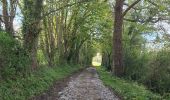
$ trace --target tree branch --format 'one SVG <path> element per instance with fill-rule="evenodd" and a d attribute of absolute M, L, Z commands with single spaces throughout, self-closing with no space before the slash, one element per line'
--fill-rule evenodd
<path fill-rule="evenodd" d="M 159 5 L 154 2 L 150 1 L 152 0 L 147 0 L 148 2 L 157 7 L 159 7 Z"/>
<path fill-rule="evenodd" d="M 131 8 L 132 8 L 138 3 L 142 0 L 138 0 L 136 1 L 129 6 L 123 13 L 123 18 L 127 13 Z"/>
<path fill-rule="evenodd" d="M 0 21 L 3 22 L 4 22 L 2 17 L 4 16 L 0 15 Z"/>
<path fill-rule="evenodd" d="M 142 7 L 138 8 L 136 7 L 132 7 L 132 9 L 137 10 L 148 9 L 148 7 Z M 129 4 L 128 3 L 124 3 L 125 6 L 129 7 Z"/>
<path fill-rule="evenodd" d="M 150 17 L 144 20 L 136 19 L 132 19 L 124 18 L 125 21 L 133 22 L 146 23 L 144 22 L 156 23 L 160 21 L 166 20 L 170 20 L 168 18 L 164 18 L 160 17 L 156 18 L 151 17 L 153 18 Z"/>
<path fill-rule="evenodd" d="M 123 20 L 131 22 L 140 22 L 137 20 L 133 19 L 123 18 Z"/>
<path fill-rule="evenodd" d="M 45 14 L 44 13 L 42 17 L 46 17 L 46 16 L 50 15 L 50 14 L 65 8 L 68 7 L 74 6 L 74 5 L 83 3 L 88 2 L 91 0 L 84 0 L 70 4 L 68 4 L 66 5 L 51 11 Z"/>

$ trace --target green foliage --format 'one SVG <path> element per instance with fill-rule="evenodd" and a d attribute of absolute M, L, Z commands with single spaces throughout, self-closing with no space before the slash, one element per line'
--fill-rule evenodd
<path fill-rule="evenodd" d="M 126 29 L 127 33 L 126 31 L 124 35 L 124 44 L 124 56 L 125 74 L 125 78 L 130 80 L 134 80 L 140 83 L 142 83 L 146 85 L 149 89 L 157 93 L 163 94 L 168 93 L 170 92 L 170 89 L 168 85 L 170 84 L 169 77 L 170 77 L 169 68 L 170 65 L 169 60 L 170 60 L 169 55 L 170 54 L 169 52 L 164 50 L 160 51 L 156 51 L 150 52 L 145 48 L 146 43 L 145 43 L 141 33 L 140 34 L 140 30 L 142 32 L 144 27 L 140 27 L 137 24 L 138 28 L 134 27 L 135 24 L 131 24 L 129 28 Z"/>
<path fill-rule="evenodd" d="M 159 93 L 163 95 L 165 94 L 166 96 L 170 91 L 169 85 L 170 83 L 170 66 L 169 59 L 170 61 L 169 55 L 170 57 L 170 52 L 165 50 L 160 51 L 156 52 L 153 52 L 141 51 L 141 49 L 138 49 L 134 47 L 132 48 L 124 48 L 125 52 L 124 53 L 125 73 L 125 78 L 128 79 L 137 81 L 137 82 L 145 84 L 148 88 L 154 92 Z"/>
<path fill-rule="evenodd" d="M 122 38 L 123 44 L 123 58 L 125 70 L 125 73 L 124 78 L 126 79 L 135 81 L 139 83 L 142 83 L 154 92 L 162 94 L 169 95 L 170 91 L 168 84 L 170 84 L 169 79 L 170 75 L 168 74 L 170 73 L 169 69 L 169 57 L 170 59 L 169 55 L 168 50 L 163 52 L 155 49 L 156 50 L 152 52 L 151 53 L 149 48 L 146 47 L 153 41 L 146 40 L 148 39 L 144 37 L 149 34 L 149 38 L 154 38 L 152 37 L 153 35 L 151 34 L 157 33 L 158 30 L 158 29 L 154 27 L 153 23 L 146 22 L 144 22 L 148 17 L 145 16 L 152 16 L 156 13 L 158 12 L 158 8 L 152 7 L 150 6 L 148 11 L 144 12 L 145 14 L 141 13 L 142 9 L 138 11 L 133 11 L 127 15 L 126 16 L 127 19 L 136 19 L 136 16 L 139 20 L 141 18 L 143 22 L 131 22 L 125 20 L 124 22 L 123 39 Z M 102 65 L 110 71 L 111 69 L 113 59 L 112 56 L 112 52 L 113 50 L 112 45 L 112 41 L 111 43 L 113 36 L 110 34 L 112 34 L 112 30 L 111 30 L 113 26 L 112 23 L 112 16 L 110 17 L 109 13 L 107 10 L 108 15 L 104 15 L 100 18 L 103 18 L 99 23 L 98 31 L 102 33 L 101 36 L 98 41 L 99 42 L 101 46 L 102 56 Z M 155 41 L 159 39 L 155 39 L 153 45 L 157 43 L 155 42 L 160 42 L 167 45 L 168 46 L 164 48 L 166 49 L 170 49 L 168 48 L 169 42 L 169 35 L 165 34 L 166 35 L 162 37 L 167 39 L 165 40 L 161 40 L 162 38 L 160 37 L 159 41 Z M 140 9 L 140 5 L 136 5 L 139 7 Z M 159 32 L 158 32 L 159 35 L 161 33 Z M 158 45 L 161 46 L 162 44 Z"/>
<path fill-rule="evenodd" d="M 99 75 L 100 75 L 100 79 L 104 82 L 104 84 L 110 87 L 121 96 L 124 98 L 122 99 L 129 100 L 161 100 L 161 96 L 157 94 L 154 94 L 148 90 L 143 86 L 136 83 L 124 80 L 111 75 L 108 71 L 107 73 L 104 69 L 98 69 Z"/>
<path fill-rule="evenodd" d="M 16 79 L 15 81 L 13 80 L 4 81 L 0 83 L 0 100 L 26 100 L 45 91 L 45 90 L 49 89 L 50 86 L 54 84 L 52 83 L 57 80 L 61 79 L 72 74 L 74 72 L 81 68 L 83 68 L 77 65 L 72 66 L 66 65 L 63 66 L 51 68 L 47 67 L 39 67 L 41 68 L 37 71 L 33 73 L 29 76 L 24 78 L 21 77 Z"/>
<path fill-rule="evenodd" d="M 0 78 L 6 79 L 7 78 L 11 78 L 15 79 L 15 76 L 13 75 L 24 73 L 26 73 L 26 70 L 28 70 L 29 61 L 28 57 L 29 58 L 27 54 L 23 48 L 21 46 L 18 41 L 17 41 L 6 33 L 4 32 L 0 32 L 0 63 L 1 61 L 0 68 Z"/>
<path fill-rule="evenodd" d="M 131 80 L 135 80 L 139 81 L 139 82 L 143 80 L 148 72 L 147 64 L 148 60 L 148 56 L 145 54 L 141 54 L 139 51 L 131 50 L 132 51 L 128 50 L 129 51 L 125 53 L 124 62 L 125 60 L 124 64 L 125 62 L 125 76 L 126 78 Z"/>
<path fill-rule="evenodd" d="M 38 63 L 41 65 L 47 65 L 47 60 L 45 56 L 46 55 L 44 55 L 42 50 L 38 50 L 37 55 Z"/>
<path fill-rule="evenodd" d="M 39 65 L 47 65 L 51 66 L 63 63 L 79 63 L 89 65 L 91 64 L 92 58 L 96 52 L 102 52 L 103 57 L 102 61 L 102 65 L 106 67 L 110 71 L 112 66 L 113 44 L 113 31 L 112 29 L 114 24 L 113 17 L 114 17 L 112 4 L 107 2 L 109 0 L 98 0 L 100 1 L 93 0 L 86 2 L 78 3 L 80 0 L 19 0 L 19 5 L 22 11 L 21 12 L 23 16 L 22 25 L 23 23 L 22 32 L 22 36 L 18 37 L 24 39 L 19 42 L 4 32 L 0 32 L 0 80 L 4 81 L 0 87 L 0 96 L 4 95 L 4 99 L 24 99 L 45 89 L 51 84 L 53 80 L 61 76 L 65 76 L 67 71 L 75 70 L 69 67 L 53 69 L 44 67 L 40 68 L 39 71 L 30 76 L 25 79 L 23 79 L 30 70 L 31 66 L 30 58 L 36 58 L 34 60 L 38 60 Z M 146 85 L 147 87 L 155 92 L 161 93 L 165 98 L 169 98 L 170 94 L 170 86 L 169 88 L 170 80 L 170 53 L 167 51 L 158 51 L 149 52 L 146 48 L 147 43 L 143 36 L 144 33 L 151 33 L 157 31 L 159 34 L 161 26 L 158 30 L 155 26 L 160 26 L 159 23 L 155 24 L 158 21 L 168 18 L 170 14 L 167 8 L 169 7 L 170 1 L 166 0 L 145 0 L 131 8 L 136 8 L 131 10 L 130 10 L 124 18 L 123 39 L 123 48 L 125 71 L 125 78 L 129 80 L 133 80 Z M 147 90 L 142 87 L 132 84 L 117 78 L 108 76 L 107 73 L 103 72 L 104 77 L 108 78 L 107 83 L 110 85 L 112 80 L 115 81 L 115 87 L 111 85 L 114 88 L 125 96 L 125 98 L 132 99 L 136 98 L 140 100 L 152 98 L 152 92 L 151 97 L 147 95 Z M 164 34 L 163 38 L 167 40 L 161 41 L 161 38 L 157 40 L 167 45 L 166 49 L 169 47 L 169 34 Z M 126 0 L 127 5 L 132 4 L 135 0 Z M 29 53 L 29 56 L 21 44 L 22 43 Z M 41 21 L 43 21 L 45 25 L 40 25 Z M 138 96 L 141 92 L 142 96 Z M 116 2 L 113 0 L 113 5 Z M 158 20 L 156 16 L 160 17 Z"/>
<path fill-rule="evenodd" d="M 80 56 L 79 54 L 80 58 L 79 62 L 84 65 L 90 66 L 92 63 L 92 59 L 95 55 L 93 54 L 96 54 L 97 50 L 95 46 L 97 46 L 93 44 L 95 44 L 94 41 L 88 41 L 84 43 L 84 44 L 80 50 Z"/>
<path fill-rule="evenodd" d="M 151 89 L 152 90 L 159 93 L 163 94 L 170 93 L 170 86 L 169 88 L 170 80 L 170 61 L 169 63 L 170 59 L 170 52 L 167 50 L 161 50 L 163 51 L 159 51 L 157 54 L 153 55 L 152 59 L 148 62 L 149 69 L 149 73 L 147 75 L 146 80 L 145 78 L 146 82 Z"/>

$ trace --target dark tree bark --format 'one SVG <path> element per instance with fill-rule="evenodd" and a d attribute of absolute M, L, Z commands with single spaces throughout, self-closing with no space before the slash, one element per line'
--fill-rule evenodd
<path fill-rule="evenodd" d="M 36 68 L 38 64 L 37 61 L 37 54 L 38 38 L 39 34 L 41 30 L 40 24 L 41 20 L 41 16 L 43 3 L 43 0 L 34 0 L 32 1 L 28 0 L 24 0 L 24 11 L 25 11 L 23 15 L 24 15 L 23 25 L 24 41 L 24 46 L 30 56 L 31 62 L 31 68 L 34 69 Z"/>
<path fill-rule="evenodd" d="M 3 18 L 5 26 L 5 29 L 8 33 L 9 27 L 9 20 L 8 9 L 8 5 L 7 0 L 2 0 L 3 12 Z"/>
<path fill-rule="evenodd" d="M 2 0 L 3 15 L 3 21 L 5 25 L 5 29 L 7 33 L 8 32 L 10 35 L 14 36 L 14 32 L 13 23 L 16 11 L 16 9 L 18 1 L 16 0 L 9 0 L 9 6 L 8 4 L 8 0 Z M 10 10 L 7 9 L 11 8 L 10 9 Z"/>
<path fill-rule="evenodd" d="M 137 0 L 134 2 L 123 12 L 123 6 L 124 0 L 116 0 L 115 9 L 114 7 L 115 15 L 114 30 L 113 37 L 114 35 L 113 40 L 113 62 L 112 71 L 114 71 L 114 74 L 117 76 L 122 77 L 124 74 L 123 59 L 123 52 L 122 48 L 123 50 L 122 38 L 123 22 L 123 18 L 131 8 L 132 8 L 142 0 Z"/>
<path fill-rule="evenodd" d="M 112 60 L 111 56 L 112 54 L 111 53 L 103 52 L 102 55 L 102 66 L 105 66 L 108 71 L 109 71 L 113 70 L 111 69 L 112 65 L 112 61 L 111 58 Z"/>
<path fill-rule="evenodd" d="M 15 17 L 17 4 L 19 2 L 16 0 L 10 0 L 10 9 L 11 7 L 9 14 L 10 14 L 9 19 L 9 31 L 12 35 L 13 37 L 15 34 L 13 24 L 14 19 Z"/>
<path fill-rule="evenodd" d="M 123 26 L 122 28 L 123 24 L 123 6 L 124 0 L 116 0 L 115 11 L 115 17 L 114 21 L 115 19 L 114 26 L 113 41 L 113 59 L 114 57 L 113 61 L 114 59 L 113 63 L 114 61 L 112 68 L 113 71 L 114 69 L 114 73 L 115 75 L 120 77 L 123 76 L 124 72 L 123 61 L 123 57 L 122 42 L 122 32 Z"/>
<path fill-rule="evenodd" d="M 2 30 L 2 23 L 3 21 L 1 15 L 0 16 L 0 30 Z"/>

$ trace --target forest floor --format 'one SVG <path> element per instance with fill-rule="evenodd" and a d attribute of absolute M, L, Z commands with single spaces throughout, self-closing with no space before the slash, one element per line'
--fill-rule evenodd
<path fill-rule="evenodd" d="M 50 88 L 47 92 L 42 94 L 39 96 L 33 98 L 32 100 L 120 100 L 110 89 L 103 85 L 102 81 L 100 80 L 95 68 L 90 67 L 82 71 L 80 71 L 76 73 L 70 77 L 68 77 L 62 80 L 56 82 L 53 87 Z"/>

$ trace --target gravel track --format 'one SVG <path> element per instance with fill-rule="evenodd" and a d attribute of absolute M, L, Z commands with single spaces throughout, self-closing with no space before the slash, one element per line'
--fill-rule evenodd
<path fill-rule="evenodd" d="M 79 75 L 76 77 L 71 79 L 67 86 L 63 90 L 58 93 L 59 96 L 60 97 L 55 100 L 120 100 L 119 98 L 115 96 L 116 95 L 105 86 L 103 84 L 101 80 L 100 80 L 96 71 L 97 70 L 91 67 L 89 68 L 88 68 Z"/>

